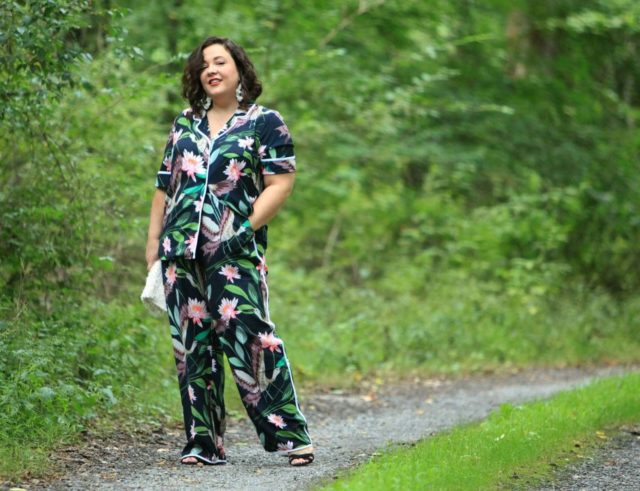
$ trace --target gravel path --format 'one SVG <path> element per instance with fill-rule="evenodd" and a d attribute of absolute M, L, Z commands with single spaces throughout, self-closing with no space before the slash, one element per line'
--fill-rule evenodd
<path fill-rule="evenodd" d="M 539 491 L 579 491 L 640 490 L 640 426 L 622 428 L 621 431 L 589 457 L 573 464 L 558 472 L 553 481 L 538 488 Z"/>
<path fill-rule="evenodd" d="M 54 482 L 32 481 L 20 484 L 23 489 L 80 490 L 116 490 L 133 489 L 156 490 L 176 489 L 185 490 L 219 489 L 223 490 L 310 489 L 320 482 L 331 479 L 339 471 L 365 462 L 376 452 L 390 444 L 412 442 L 461 423 L 484 418 L 492 410 L 504 403 L 517 403 L 550 396 L 556 392 L 581 385 L 596 377 L 624 372 L 622 368 L 536 370 L 504 375 L 476 376 L 462 379 L 417 379 L 383 387 L 363 386 L 359 393 L 335 391 L 303 396 L 301 404 L 309 422 L 310 432 L 316 447 L 316 462 L 304 468 L 291 468 L 284 457 L 264 452 L 258 443 L 256 433 L 248 420 L 231 421 L 227 429 L 226 445 L 229 464 L 222 466 L 185 466 L 178 463 L 183 434 L 181 428 L 161 428 L 154 432 L 132 435 L 122 434 L 112 441 L 92 442 L 57 453 L 53 458 L 62 470 L 61 477 Z"/>

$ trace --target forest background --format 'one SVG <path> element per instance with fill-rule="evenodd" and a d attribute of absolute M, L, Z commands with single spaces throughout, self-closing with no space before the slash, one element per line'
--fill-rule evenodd
<path fill-rule="evenodd" d="M 125 420 L 141 424 L 161 418 L 178 419 L 179 405 L 167 319 L 150 316 L 138 299 L 146 274 L 144 255 L 149 208 L 161 155 L 174 116 L 188 105 L 180 96 L 180 73 L 188 53 L 208 35 L 229 36 L 248 50 L 266 89 L 258 102 L 280 110 L 295 139 L 298 170 L 294 192 L 270 225 L 269 267 L 271 310 L 300 383 L 349 384 L 366 377 L 413 373 L 452 373 L 526 366 L 640 361 L 640 191 L 638 119 L 640 115 L 640 4 L 634 0 L 429 0 L 316 0 L 194 1 L 32 0 L 0 4 L 0 173 L 0 463 L 18 462 L 23 469 L 42 467 L 49 449 L 104 421 Z"/>

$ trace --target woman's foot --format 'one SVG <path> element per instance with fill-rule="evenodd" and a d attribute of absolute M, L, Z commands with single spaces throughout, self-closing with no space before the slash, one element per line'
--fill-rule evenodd
<path fill-rule="evenodd" d="M 289 452 L 288 456 L 289 464 L 293 466 L 302 466 L 307 465 L 313 462 L 314 458 L 313 447 L 308 447 L 298 451 Z"/>
<path fill-rule="evenodd" d="M 199 460 L 196 458 L 192 456 L 188 456 L 181 459 L 181 463 L 184 464 L 191 465 L 198 464 Z"/>

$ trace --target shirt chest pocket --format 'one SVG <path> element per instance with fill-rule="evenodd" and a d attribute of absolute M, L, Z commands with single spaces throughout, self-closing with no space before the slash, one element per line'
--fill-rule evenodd
<path fill-rule="evenodd" d="M 258 158 L 253 143 L 253 138 L 235 138 L 232 140 L 227 140 L 219 148 L 211 163 L 209 170 L 209 182 L 214 183 L 225 181 L 230 181 L 237 182 L 249 178 L 256 173 L 256 166 L 258 162 Z"/>

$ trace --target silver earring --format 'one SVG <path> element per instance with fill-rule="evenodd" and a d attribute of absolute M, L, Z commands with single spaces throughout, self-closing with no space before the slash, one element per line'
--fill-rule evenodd
<path fill-rule="evenodd" d="M 243 101 L 242 85 L 243 84 L 239 83 L 236 89 L 236 98 L 239 103 Z"/>

